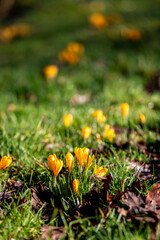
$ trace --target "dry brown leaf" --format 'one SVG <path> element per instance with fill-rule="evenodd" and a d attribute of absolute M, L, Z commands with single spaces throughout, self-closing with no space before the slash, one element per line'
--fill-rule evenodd
<path fill-rule="evenodd" d="M 130 191 L 126 191 L 124 194 L 124 197 L 122 201 L 121 200 L 122 204 L 124 204 L 128 206 L 130 211 L 138 210 L 138 211 L 142 208 L 140 207 L 144 207 L 145 203 L 144 205 L 144 201 L 141 195 L 139 193 L 138 195 L 135 193 Z"/>
<path fill-rule="evenodd" d="M 117 213 L 119 213 L 123 216 L 127 216 L 128 211 L 123 208 L 121 208 L 119 207 L 117 211 L 119 212 Z"/>
<path fill-rule="evenodd" d="M 160 207 L 160 184 L 158 183 L 154 184 L 154 185 L 148 194 L 146 198 L 146 202 L 147 206 L 156 205 L 158 207 Z"/>
<path fill-rule="evenodd" d="M 66 232 L 64 227 L 62 226 L 58 227 L 44 226 L 41 229 L 41 239 L 44 240 L 48 240 L 48 238 L 54 240 L 59 240 L 62 236 L 64 237 L 66 236 Z"/>

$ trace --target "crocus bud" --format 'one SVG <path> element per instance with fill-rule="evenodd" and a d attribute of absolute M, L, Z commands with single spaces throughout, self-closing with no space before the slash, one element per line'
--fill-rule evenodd
<path fill-rule="evenodd" d="M 120 107 L 121 105 L 121 113 L 123 117 L 124 117 L 128 116 L 129 112 L 129 104 L 127 103 L 121 103 Z"/>
<path fill-rule="evenodd" d="M 79 186 L 79 180 L 78 179 L 74 179 L 73 182 L 73 190 L 75 194 L 77 194 Z"/>
<path fill-rule="evenodd" d="M 113 140 L 115 137 L 116 136 L 115 133 L 114 129 L 109 126 L 111 125 L 106 124 L 104 130 L 104 136 L 110 141 L 108 142 L 113 142 Z"/>
<path fill-rule="evenodd" d="M 70 174 L 73 162 L 74 158 L 72 154 L 69 152 L 66 154 L 66 160 L 68 167 L 69 171 L 69 175 Z"/>
<path fill-rule="evenodd" d="M 95 13 L 91 14 L 89 18 L 89 22 L 96 28 L 98 29 L 102 29 L 108 26 L 108 21 L 106 17 L 102 14 L 98 13 Z"/>
<path fill-rule="evenodd" d="M 88 139 L 91 133 L 91 128 L 89 127 L 83 127 L 82 130 L 82 136 L 84 139 Z"/>
<path fill-rule="evenodd" d="M 93 113 L 94 118 L 98 121 L 96 122 L 102 123 L 100 122 L 105 122 L 106 121 L 106 117 L 104 115 L 102 110 L 95 110 Z"/>
<path fill-rule="evenodd" d="M 144 115 L 145 114 L 140 114 L 139 117 L 140 122 L 143 124 L 145 124 L 146 120 L 146 119 Z"/>
<path fill-rule="evenodd" d="M 46 78 L 48 79 L 52 79 L 56 77 L 58 73 L 59 70 L 57 66 L 55 65 L 48 65 L 50 66 L 46 66 L 43 71 Z"/>
<path fill-rule="evenodd" d="M 64 116 L 63 119 L 63 120 L 65 127 L 69 127 L 73 122 L 73 118 L 72 114 L 68 114 Z"/>

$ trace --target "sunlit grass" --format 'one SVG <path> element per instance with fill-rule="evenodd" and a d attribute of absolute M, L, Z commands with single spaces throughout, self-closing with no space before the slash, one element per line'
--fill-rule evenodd
<path fill-rule="evenodd" d="M 45 224 L 52 226 L 65 226 L 69 239 L 135 239 L 139 240 L 150 239 L 151 227 L 144 228 L 141 224 L 137 229 L 134 223 L 130 223 L 113 209 L 109 213 L 108 218 L 104 218 L 103 211 L 108 204 L 102 200 L 91 217 L 74 216 L 74 220 L 71 219 L 70 213 L 83 203 L 83 196 L 93 190 L 93 186 L 97 184 L 99 193 L 102 188 L 100 179 L 94 176 L 106 177 L 110 174 L 113 180 L 108 193 L 114 195 L 132 186 L 133 181 L 139 178 L 139 170 L 130 168 L 132 163 L 139 162 L 143 165 L 150 161 L 151 156 L 145 154 L 143 150 L 137 148 L 137 144 L 145 142 L 146 146 L 154 153 L 159 153 L 159 133 L 160 113 L 159 92 L 147 93 L 145 85 L 152 80 L 159 69 L 159 30 L 158 0 L 147 2 L 145 0 L 132 2 L 127 0 L 119 1 L 104 1 L 78 2 L 65 0 L 51 1 L 33 1 L 33 7 L 26 14 L 14 19 L 14 23 L 23 22 L 32 27 L 32 33 L 26 37 L 15 37 L 12 41 L 4 43 L 0 42 L 0 85 L 1 89 L 0 100 L 0 156 L 12 156 L 12 163 L 8 168 L 0 170 L 0 192 L 4 192 L 8 179 L 23 182 L 27 188 L 20 197 L 19 201 L 26 199 L 21 205 L 13 201 L 11 205 L 3 203 L 0 212 L 0 239 L 32 239 L 40 237 L 40 229 Z M 53 210 L 49 220 L 44 219 L 45 204 L 37 211 L 32 208 L 31 188 L 41 182 L 47 186 L 52 197 L 50 199 Z M 101 29 L 96 29 L 89 23 L 88 19 L 91 14 L 99 10 L 110 21 Z M 80 58 L 73 59 L 69 53 L 69 61 L 58 59 L 59 55 L 74 44 L 80 43 L 80 52 Z M 57 175 L 48 165 L 48 156 L 54 154 L 64 163 Z M 90 148 L 90 156 L 85 163 L 75 156 L 75 147 Z M 143 182 L 145 187 L 140 191 L 144 197 L 154 184 L 154 178 Z M 73 165 L 65 159 L 68 152 L 73 155 Z M 46 66 L 52 66 L 46 75 L 44 70 Z M 10 21 L 0 23 L 0 26 L 10 25 Z M 127 108 L 121 109 L 121 103 L 127 103 Z M 153 169 L 153 177 L 158 175 L 157 169 Z M 138 33 L 140 37 L 135 40 L 133 35 Z M 118 127 L 120 132 L 116 132 L 114 127 Z M 56 185 L 53 183 L 56 175 Z M 128 29 L 122 34 L 124 28 Z M 73 60 L 74 64 L 70 64 Z"/>

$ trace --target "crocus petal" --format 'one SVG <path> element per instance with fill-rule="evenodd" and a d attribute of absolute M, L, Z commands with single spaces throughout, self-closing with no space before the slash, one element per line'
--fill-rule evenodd
<path fill-rule="evenodd" d="M 54 153 L 52 156 L 51 154 L 48 158 L 48 164 L 50 169 L 54 174 L 55 177 L 57 177 L 57 176 L 61 170 L 63 166 L 63 161 L 57 159 L 56 155 Z"/>
<path fill-rule="evenodd" d="M 74 158 L 72 154 L 69 152 L 66 154 L 66 161 L 68 166 L 69 172 L 70 174 L 72 166 Z"/>
<path fill-rule="evenodd" d="M 3 156 L 0 162 L 0 170 L 7 168 L 11 163 L 12 161 L 12 157 Z"/>
<path fill-rule="evenodd" d="M 105 168 L 101 170 L 98 175 L 100 175 L 102 177 L 109 171 L 107 170 L 109 169 Z"/>
<path fill-rule="evenodd" d="M 53 172 L 53 163 L 56 159 L 54 155 L 50 155 L 48 158 L 48 164 L 51 171 Z"/>
<path fill-rule="evenodd" d="M 0 162 L 0 170 L 7 168 L 12 162 L 12 158 L 10 157 L 5 156 L 3 157 L 2 158 Z"/>
<path fill-rule="evenodd" d="M 77 194 L 79 186 L 79 180 L 78 179 L 74 179 L 73 182 L 73 190 L 75 194 Z"/>

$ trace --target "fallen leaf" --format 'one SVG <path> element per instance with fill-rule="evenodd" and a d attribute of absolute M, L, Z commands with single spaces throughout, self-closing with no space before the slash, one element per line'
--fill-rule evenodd
<path fill-rule="evenodd" d="M 17 205 L 19 205 L 25 202 L 26 200 L 24 197 L 22 200 L 21 195 L 21 193 L 24 193 L 26 189 L 26 188 L 22 182 L 20 180 L 16 181 L 8 179 L 8 183 L 5 185 L 4 192 L 1 192 L 0 195 L 0 204 L 1 206 L 4 202 L 8 202 L 6 203 L 10 204 L 14 201 L 15 202 L 19 204 Z"/>
<path fill-rule="evenodd" d="M 146 198 L 146 205 L 149 206 L 153 205 L 159 207 L 160 207 L 160 184 L 158 183 L 154 184 L 154 185 L 148 194 Z"/>
<path fill-rule="evenodd" d="M 101 180 L 103 184 L 102 186 L 101 193 L 103 197 L 107 199 L 107 194 L 109 187 L 113 180 L 112 176 L 110 175 L 112 174 L 108 174 L 106 178 L 102 178 L 102 180 Z"/>
<path fill-rule="evenodd" d="M 138 195 L 135 193 L 130 191 L 126 191 L 124 194 L 124 197 L 122 201 L 121 202 L 121 203 L 126 205 L 128 206 L 128 210 L 135 212 L 138 210 L 139 211 L 141 207 L 144 207 L 145 205 L 144 201 L 141 195 L 139 193 Z"/>
<path fill-rule="evenodd" d="M 39 209 L 44 203 L 46 204 L 50 204 L 51 193 L 49 192 L 49 188 L 43 183 L 38 181 L 37 186 L 33 186 L 31 187 L 32 193 L 32 207 L 36 209 Z"/>
<path fill-rule="evenodd" d="M 89 101 L 91 96 L 89 95 L 91 94 L 86 93 L 88 94 L 82 94 L 84 95 L 77 94 L 73 96 L 70 100 L 70 104 L 73 105 L 81 104 L 85 103 Z"/>
<path fill-rule="evenodd" d="M 60 238 L 65 237 L 66 237 L 66 232 L 64 227 L 62 226 L 57 227 L 47 226 L 43 226 L 41 229 L 41 239 L 44 240 L 49 240 L 47 239 L 56 240 L 60 240 Z"/>
<path fill-rule="evenodd" d="M 117 211 L 119 211 L 117 212 L 121 214 L 121 215 L 126 217 L 128 212 L 128 211 L 123 208 L 121 208 L 119 207 Z"/>

